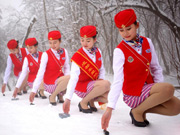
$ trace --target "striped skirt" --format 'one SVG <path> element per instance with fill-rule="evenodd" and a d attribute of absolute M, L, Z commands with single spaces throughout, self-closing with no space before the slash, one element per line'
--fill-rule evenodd
<path fill-rule="evenodd" d="M 33 82 L 27 82 L 28 85 L 31 89 L 33 86 Z"/>
<path fill-rule="evenodd" d="M 151 88 L 154 84 L 154 83 L 150 84 L 145 84 L 142 89 L 141 95 L 139 96 L 135 96 L 125 95 L 125 93 L 123 99 L 124 101 L 129 107 L 134 108 L 135 108 L 142 103 L 145 99 L 149 97 Z"/>
<path fill-rule="evenodd" d="M 94 87 L 94 83 L 97 81 L 92 81 L 88 83 L 87 87 L 87 91 L 85 92 L 81 92 L 76 90 L 74 91 L 79 97 L 83 98 L 91 92 Z"/>
<path fill-rule="evenodd" d="M 51 94 L 54 92 L 57 86 L 57 82 L 59 78 L 57 80 L 56 78 L 55 84 L 48 84 L 44 83 L 44 90 Z M 66 93 L 64 91 L 59 93 L 60 95 L 64 95 Z"/>

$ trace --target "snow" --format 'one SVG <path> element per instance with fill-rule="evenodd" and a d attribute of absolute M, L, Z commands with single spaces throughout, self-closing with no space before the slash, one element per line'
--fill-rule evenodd
<path fill-rule="evenodd" d="M 56 11 L 64 9 L 64 7 L 62 6 L 60 7 L 56 7 L 54 10 Z"/>
<path fill-rule="evenodd" d="M 34 105 L 30 105 L 29 101 L 29 97 L 30 89 L 27 94 L 23 94 L 22 96 L 18 96 L 20 100 L 14 101 L 11 100 L 12 94 L 14 92 L 6 90 L 6 96 L 2 96 L 0 93 L 0 135 L 12 135 L 10 134 L 17 135 L 103 135 L 103 132 L 101 128 L 101 118 L 105 110 L 101 110 L 99 106 L 96 104 L 98 108 L 98 112 L 90 114 L 86 114 L 79 112 L 78 108 L 77 106 L 81 99 L 74 94 L 72 99 L 71 106 L 70 117 L 65 119 L 59 118 L 58 114 L 63 112 L 62 109 L 62 104 L 57 103 L 57 106 L 51 106 L 48 99 L 35 98 Z M 147 119 L 150 121 L 151 125 L 144 128 L 140 128 L 136 127 L 131 124 L 131 120 L 129 114 L 130 109 L 122 100 L 122 95 L 121 95 L 116 107 L 116 110 L 114 110 L 112 116 L 108 130 L 110 133 L 110 135 L 141 135 L 139 134 L 148 135 L 180 135 L 180 115 L 174 116 L 168 117 L 170 116 L 165 116 L 154 114 L 147 114 Z M 175 95 L 179 96 L 180 93 L 176 92 Z M 108 79 L 113 81 L 112 76 Z M 45 92 L 45 93 L 48 98 L 49 94 Z M 172 80 L 172 78 L 166 80 Z"/>
<path fill-rule="evenodd" d="M 38 17 L 35 15 L 33 15 L 30 20 L 27 26 L 27 28 L 31 27 L 29 26 L 33 24 L 33 20 L 37 20 Z M 27 34 L 28 32 L 28 28 L 27 30 L 24 37 L 22 41 L 22 46 L 24 42 Z"/>
<path fill-rule="evenodd" d="M 36 19 L 37 20 L 39 18 L 35 15 L 33 15 L 30 20 L 29 23 L 28 27 L 31 23 L 32 25 L 33 20 Z"/>
<path fill-rule="evenodd" d="M 175 20 L 170 17 L 164 12 L 160 9 L 158 5 L 154 2 L 154 3 L 153 7 L 151 4 L 153 10 L 157 10 L 158 13 L 159 11 L 161 15 L 166 18 L 177 26 L 180 27 L 180 24 L 174 21 Z M 142 7 L 146 9 L 149 9 L 149 6 L 147 4 L 138 2 L 136 1 L 130 1 L 132 2 L 128 1 L 126 2 L 125 3 L 124 1 L 123 6 L 130 6 L 128 7 L 137 6 Z M 155 8 L 157 9 L 154 9 Z"/>
<path fill-rule="evenodd" d="M 57 18 L 61 20 L 63 20 L 63 16 L 60 15 L 55 18 Z"/>

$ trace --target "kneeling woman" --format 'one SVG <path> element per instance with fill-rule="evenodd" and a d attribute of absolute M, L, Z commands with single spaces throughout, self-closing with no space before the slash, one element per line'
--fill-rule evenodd
<path fill-rule="evenodd" d="M 66 89 L 68 81 L 69 81 L 69 73 L 70 71 L 68 54 L 66 50 L 66 49 L 60 47 L 61 41 L 61 33 L 58 31 L 52 31 L 48 33 L 48 37 L 50 49 L 49 49 L 45 52 L 42 55 L 40 67 L 38 71 L 37 76 L 33 85 L 33 88 L 29 98 L 31 103 L 32 102 L 33 102 L 35 95 L 43 79 L 44 83 L 44 85 L 45 91 L 46 91 L 52 95 L 49 98 L 50 104 L 54 105 L 58 104 L 56 102 L 56 97 L 57 95 L 60 103 L 63 102 L 63 95 Z"/>
<path fill-rule="evenodd" d="M 9 75 L 10 77 L 12 67 L 13 67 L 14 75 L 17 79 L 18 79 L 20 75 L 22 70 L 22 66 L 24 61 L 24 59 L 29 53 L 27 49 L 25 48 L 20 48 L 19 45 L 19 41 L 15 40 L 16 39 L 11 39 L 7 44 L 7 46 L 10 51 L 10 53 L 7 60 L 7 64 L 4 76 L 2 88 L 2 93 L 4 93 L 6 88 L 6 84 L 8 83 Z M 20 87 L 18 93 L 16 94 L 21 95 L 22 95 L 21 91 L 23 88 L 23 93 L 27 93 L 26 89 L 26 85 Z M 27 80 L 27 76 L 24 80 L 24 84 L 26 84 Z"/>
<path fill-rule="evenodd" d="M 27 46 L 28 52 L 31 54 L 29 54 L 25 57 L 22 69 L 22 72 L 17 82 L 16 87 L 14 91 L 13 96 L 15 98 L 20 87 L 22 84 L 24 87 L 24 83 L 23 81 L 26 77 L 27 75 L 28 77 L 28 81 L 27 79 L 28 83 L 27 81 L 29 87 L 32 88 L 34 80 L 35 80 L 40 64 L 42 53 L 43 52 L 37 51 L 38 46 L 38 42 L 37 42 L 36 38 L 28 38 L 27 40 L 26 38 L 25 45 Z M 47 98 L 44 94 L 44 89 L 42 85 L 41 85 L 39 93 L 40 97 L 43 97 L 41 98 L 45 99 Z M 29 73 L 29 77 L 28 75 Z"/>
<path fill-rule="evenodd" d="M 139 26 L 139 22 L 136 21 L 136 15 L 133 9 L 128 9 L 121 11 L 116 15 L 114 19 L 115 23 L 119 30 L 120 35 L 123 39 L 120 43 L 115 49 L 113 59 L 114 81 L 108 96 L 108 106 L 102 118 L 102 128 L 107 129 L 112 113 L 112 111 L 115 107 L 119 97 L 122 89 L 124 95 L 123 99 L 126 104 L 131 108 L 130 115 L 132 122 L 135 126 L 141 127 L 145 127 L 149 125 L 149 121 L 145 118 L 147 113 L 153 113 L 172 116 L 180 113 L 180 100 L 174 96 L 174 89 L 172 85 L 168 83 L 164 83 L 163 80 L 162 68 L 160 67 L 156 53 L 151 39 L 141 36 L 137 33 Z"/>
<path fill-rule="evenodd" d="M 71 69 L 70 80 L 67 87 L 66 99 L 63 105 L 63 109 L 65 113 L 69 113 L 71 99 L 74 92 L 80 97 L 82 98 L 82 99 L 78 106 L 80 111 L 84 113 L 92 113 L 92 111 L 97 111 L 97 109 L 94 104 L 94 101 L 98 101 L 100 102 L 107 103 L 107 95 L 110 89 L 110 85 L 109 81 L 105 80 L 104 79 L 105 75 L 105 71 L 103 65 L 102 55 L 100 49 L 94 46 L 94 45 L 96 41 L 96 34 L 97 34 L 95 26 L 85 26 L 80 29 L 81 42 L 82 48 L 81 48 L 75 53 L 71 59 L 72 61 L 72 65 Z"/>

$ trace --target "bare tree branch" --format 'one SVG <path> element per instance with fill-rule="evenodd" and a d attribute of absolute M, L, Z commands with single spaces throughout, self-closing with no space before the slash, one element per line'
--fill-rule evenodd
<path fill-rule="evenodd" d="M 44 13 L 44 14 L 46 27 L 48 32 L 49 32 L 49 28 L 47 16 L 46 6 L 46 2 L 47 1 L 43 0 Z"/>
<path fill-rule="evenodd" d="M 30 21 L 30 25 L 29 25 L 23 40 L 22 43 L 22 47 L 25 47 L 25 41 L 30 33 L 32 28 L 34 24 L 37 20 L 35 16 L 33 16 L 33 18 L 31 22 Z"/>

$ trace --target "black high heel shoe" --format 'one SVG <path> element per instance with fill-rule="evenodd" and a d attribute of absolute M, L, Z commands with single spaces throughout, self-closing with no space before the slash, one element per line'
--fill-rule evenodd
<path fill-rule="evenodd" d="M 23 94 L 27 94 L 27 90 L 23 90 Z"/>
<path fill-rule="evenodd" d="M 37 93 L 36 93 L 35 97 L 38 98 L 39 97 Z"/>
<path fill-rule="evenodd" d="M 144 120 L 144 121 L 148 127 L 149 123 L 150 124 L 148 120 Z"/>
<path fill-rule="evenodd" d="M 16 94 L 21 96 L 22 94 L 23 93 L 19 92 Z"/>
<path fill-rule="evenodd" d="M 40 93 L 40 90 L 38 93 L 39 95 L 42 99 L 46 99 L 47 97 L 44 95 L 43 97 Z"/>
<path fill-rule="evenodd" d="M 92 110 L 90 109 L 83 109 L 80 104 L 81 103 L 78 104 L 79 110 L 80 112 L 87 113 L 92 113 Z"/>
<path fill-rule="evenodd" d="M 64 103 L 64 100 L 60 100 L 59 95 L 58 93 L 57 98 L 59 103 Z"/>
<path fill-rule="evenodd" d="M 132 124 L 133 124 L 138 127 L 146 127 L 147 126 L 145 122 L 139 122 L 135 120 L 133 114 L 132 115 L 132 111 L 131 109 L 130 114 L 132 120 Z"/>
<path fill-rule="evenodd" d="M 88 104 L 91 110 L 95 112 L 97 112 L 98 111 L 96 107 L 92 107 L 88 101 Z"/>
<path fill-rule="evenodd" d="M 49 101 L 51 105 L 56 106 L 58 104 L 55 102 L 50 102 L 50 94 L 49 96 Z"/>

